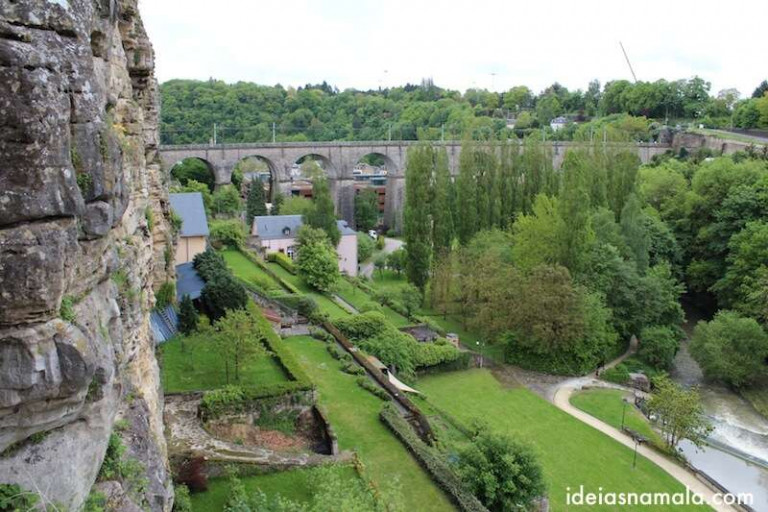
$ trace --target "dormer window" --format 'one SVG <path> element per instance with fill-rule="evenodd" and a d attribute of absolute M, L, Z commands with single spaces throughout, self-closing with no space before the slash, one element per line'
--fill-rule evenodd
<path fill-rule="evenodd" d="M 291 230 L 288 226 L 284 227 L 282 231 L 283 235 L 287 236 L 291 234 Z"/>

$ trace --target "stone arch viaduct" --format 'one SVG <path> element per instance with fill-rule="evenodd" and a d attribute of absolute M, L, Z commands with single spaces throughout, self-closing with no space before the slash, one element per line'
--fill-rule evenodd
<path fill-rule="evenodd" d="M 258 157 L 268 165 L 276 190 L 285 193 L 289 190 L 292 182 L 291 170 L 296 162 L 307 155 L 322 161 L 335 197 L 338 213 L 346 220 L 352 223 L 354 214 L 354 178 L 353 171 L 357 163 L 366 155 L 374 154 L 383 157 L 388 171 L 386 194 L 385 219 L 391 226 L 403 211 L 404 199 L 406 156 L 409 147 L 418 143 L 414 141 L 338 142 L 303 142 L 160 146 L 159 154 L 167 170 L 186 158 L 196 158 L 205 162 L 214 174 L 217 186 L 230 183 L 233 170 L 236 164 L 244 158 Z M 634 145 L 642 162 L 647 164 L 653 156 L 661 154 L 671 148 L 671 144 L 640 143 Z M 462 142 L 456 141 L 432 142 L 433 145 L 446 147 L 449 158 L 449 166 L 453 175 L 457 174 Z M 579 144 L 570 142 L 550 142 L 549 146 L 555 169 L 560 167 L 567 149 Z"/>

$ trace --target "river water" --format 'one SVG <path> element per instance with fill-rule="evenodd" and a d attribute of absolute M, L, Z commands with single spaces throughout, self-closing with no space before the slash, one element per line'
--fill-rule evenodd
<path fill-rule="evenodd" d="M 723 445 L 723 450 L 712 447 L 697 449 L 692 443 L 685 441 L 681 443 L 681 449 L 692 465 L 709 475 L 733 493 L 752 493 L 755 499 L 753 509 L 762 512 L 768 512 L 768 469 L 727 452 L 733 451 L 764 462 L 768 467 L 768 420 L 762 416 L 742 397 L 724 386 L 705 381 L 698 365 L 689 354 L 686 339 L 677 355 L 671 375 L 672 379 L 685 386 L 699 386 L 703 405 L 714 429 L 710 437 L 717 444 Z M 684 328 L 690 336 L 693 326 L 701 317 L 693 308 L 687 308 L 688 321 Z"/>

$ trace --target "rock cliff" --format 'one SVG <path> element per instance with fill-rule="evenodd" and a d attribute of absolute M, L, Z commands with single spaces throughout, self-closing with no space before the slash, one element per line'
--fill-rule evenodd
<path fill-rule="evenodd" d="M 162 396 L 149 323 L 155 290 L 171 277 L 173 252 L 167 193 L 156 152 L 158 105 L 153 52 L 137 10 L 137 0 L 1 0 L 0 9 L 0 345 L 0 483 L 15 483 L 39 495 L 41 505 L 54 503 L 72 511 L 80 508 L 95 482 L 117 421 L 126 459 L 142 473 L 131 480 L 102 478 L 97 488 L 110 499 L 110 509 L 169 510 L 172 496 L 162 422 Z"/>

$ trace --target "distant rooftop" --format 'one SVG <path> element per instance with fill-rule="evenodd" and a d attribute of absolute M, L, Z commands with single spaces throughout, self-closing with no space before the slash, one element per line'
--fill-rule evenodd
<path fill-rule="evenodd" d="M 279 215 L 275 216 L 258 216 L 254 217 L 254 223 L 256 227 L 256 234 L 263 240 L 294 238 L 296 237 L 299 229 L 303 224 L 302 215 Z M 343 220 L 338 220 L 337 225 L 342 235 L 354 235 L 357 233 L 348 226 L 347 222 Z"/>
<path fill-rule="evenodd" d="M 197 236 L 209 236 L 209 231 L 201 193 L 197 192 L 191 193 L 177 193 L 169 194 L 170 201 L 172 210 L 180 216 L 183 222 L 180 233 L 182 237 Z"/>

